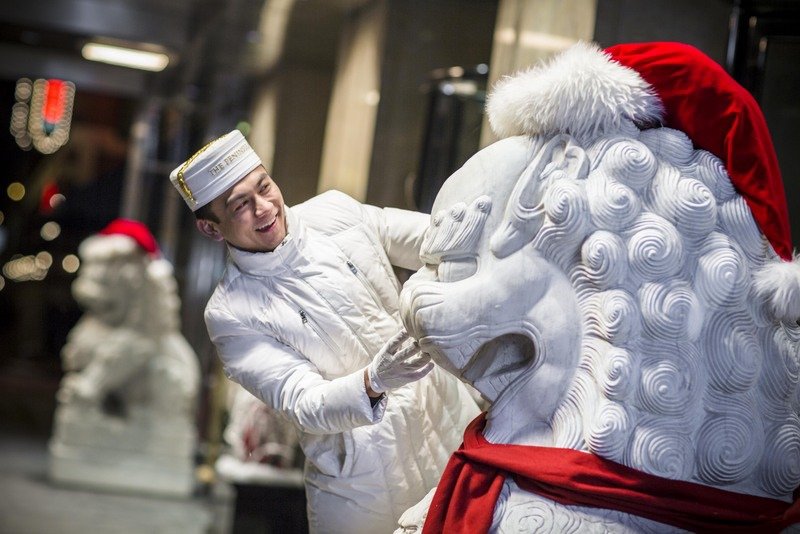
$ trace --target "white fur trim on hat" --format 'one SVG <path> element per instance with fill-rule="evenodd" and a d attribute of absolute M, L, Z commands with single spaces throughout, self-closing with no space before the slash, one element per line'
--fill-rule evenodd
<path fill-rule="evenodd" d="M 118 234 L 107 235 L 95 234 L 84 239 L 79 245 L 78 249 L 80 257 L 84 260 L 108 260 L 116 257 L 125 256 L 131 256 L 135 254 L 144 254 L 143 250 L 132 237 L 126 235 Z"/>
<path fill-rule="evenodd" d="M 189 207 L 194 211 L 214 200 L 262 163 L 260 159 L 239 130 L 233 130 L 203 147 L 185 162 L 173 170 L 169 178 Z"/>
<path fill-rule="evenodd" d="M 552 135 L 558 133 L 568 133 L 581 142 L 589 141 L 600 135 L 610 134 L 621 129 L 626 119 L 640 125 L 659 122 L 663 114 L 663 105 L 653 89 L 637 72 L 618 63 L 596 45 L 579 42 L 547 62 L 530 69 L 502 79 L 496 83 L 487 103 L 487 112 L 492 130 L 501 138 L 517 135 Z"/>

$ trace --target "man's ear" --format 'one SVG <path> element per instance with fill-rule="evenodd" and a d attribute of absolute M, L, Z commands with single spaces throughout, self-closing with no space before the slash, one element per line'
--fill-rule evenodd
<path fill-rule="evenodd" d="M 224 239 L 222 234 L 217 226 L 217 224 L 212 221 L 205 219 L 201 219 L 196 221 L 196 226 L 199 231 L 205 236 L 213 240 L 217 241 L 221 241 Z"/>

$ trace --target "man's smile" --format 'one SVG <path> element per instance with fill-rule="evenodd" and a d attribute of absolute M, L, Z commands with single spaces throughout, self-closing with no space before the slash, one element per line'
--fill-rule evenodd
<path fill-rule="evenodd" d="M 256 228 L 256 231 L 262 233 L 266 233 L 270 231 L 273 227 L 278 219 L 276 218 L 269 223 L 262 226 Z"/>

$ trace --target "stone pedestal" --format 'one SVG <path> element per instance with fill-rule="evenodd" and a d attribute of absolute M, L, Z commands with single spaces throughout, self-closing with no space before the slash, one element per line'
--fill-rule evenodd
<path fill-rule="evenodd" d="M 50 455 L 49 476 L 55 482 L 116 491 L 135 492 L 183 497 L 190 496 L 195 488 L 194 444 L 196 440 L 195 431 L 183 420 L 154 420 L 111 417 L 103 414 L 80 412 L 73 407 L 61 407 L 56 413 L 56 433 L 50 443 Z"/>

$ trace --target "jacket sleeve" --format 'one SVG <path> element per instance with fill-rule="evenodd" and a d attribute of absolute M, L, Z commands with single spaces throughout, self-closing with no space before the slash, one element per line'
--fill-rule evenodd
<path fill-rule="evenodd" d="M 392 265 L 417 271 L 423 265 L 419 257 L 421 245 L 426 231 L 430 222 L 430 216 L 423 213 L 393 208 L 380 208 L 369 205 L 362 205 L 366 224 L 376 232 Z"/>
<path fill-rule="evenodd" d="M 362 370 L 333 380 L 324 379 L 313 364 L 289 347 L 271 337 L 248 328 L 223 310 L 206 310 L 206 321 L 211 339 L 217 350 L 227 377 L 241 385 L 271 408 L 283 413 L 302 431 L 312 434 L 331 434 L 378 422 L 382 418 L 386 403 L 385 396 L 373 408 L 366 393 Z"/>

